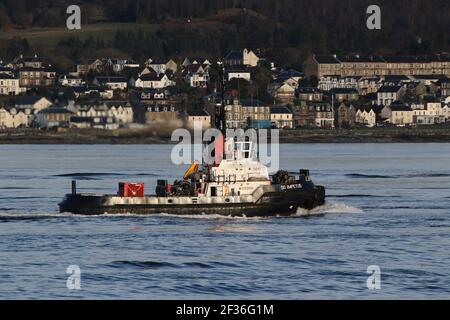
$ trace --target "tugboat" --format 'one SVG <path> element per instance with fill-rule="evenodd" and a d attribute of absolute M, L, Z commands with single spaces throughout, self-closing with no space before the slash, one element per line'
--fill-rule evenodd
<path fill-rule="evenodd" d="M 81 194 L 77 192 L 76 182 L 72 180 L 72 194 L 67 194 L 59 206 L 60 212 L 83 215 L 128 214 L 148 215 L 155 214 L 188 215 L 208 215 L 260 217 L 295 215 L 299 208 L 310 209 L 323 205 L 325 201 L 325 188 L 314 184 L 310 177 L 309 170 L 299 170 L 298 176 L 293 175 L 286 171 L 281 170 L 273 176 L 269 175 L 268 168 L 261 163 L 255 156 L 255 143 L 248 141 L 238 141 L 234 138 L 227 138 L 224 96 L 224 84 L 222 81 L 222 103 L 215 117 L 215 127 L 222 132 L 222 137 L 215 142 L 215 163 L 211 165 L 201 165 L 195 162 L 187 171 L 182 179 L 171 184 L 166 180 L 158 180 L 155 195 L 145 195 L 145 185 L 141 183 L 119 183 L 119 193 L 112 195 Z"/>

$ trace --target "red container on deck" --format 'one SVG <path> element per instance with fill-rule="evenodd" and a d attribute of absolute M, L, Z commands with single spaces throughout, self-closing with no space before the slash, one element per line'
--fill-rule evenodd
<path fill-rule="evenodd" d="M 126 197 L 144 197 L 145 195 L 145 184 L 143 183 L 119 183 L 119 196 Z"/>

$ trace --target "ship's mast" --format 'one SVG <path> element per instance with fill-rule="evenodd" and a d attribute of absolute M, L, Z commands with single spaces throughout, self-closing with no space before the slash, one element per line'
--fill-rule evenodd
<path fill-rule="evenodd" d="M 222 61 L 218 61 L 217 63 L 219 68 L 219 79 L 220 85 L 221 99 L 221 103 L 219 109 L 220 110 L 216 110 L 215 122 L 216 129 L 220 130 L 223 136 L 223 140 L 225 141 L 226 137 L 226 128 L 227 130 L 226 123 L 225 100 L 225 67 L 223 62 Z"/>

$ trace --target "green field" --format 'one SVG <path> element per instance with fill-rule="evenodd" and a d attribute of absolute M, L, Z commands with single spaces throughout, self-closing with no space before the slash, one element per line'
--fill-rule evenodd
<path fill-rule="evenodd" d="M 11 31 L 0 30 L 0 42 L 1 42 L 14 37 L 26 38 L 31 45 L 48 46 L 55 46 L 60 40 L 72 37 L 78 38 L 82 40 L 92 36 L 95 39 L 109 40 L 113 38 L 115 33 L 119 30 L 128 31 L 141 29 L 145 32 L 153 32 L 157 30 L 158 25 L 154 24 L 119 23 L 103 23 L 101 24 L 83 25 L 81 30 L 69 30 L 66 28 L 31 28 L 24 30 L 19 29 Z"/>

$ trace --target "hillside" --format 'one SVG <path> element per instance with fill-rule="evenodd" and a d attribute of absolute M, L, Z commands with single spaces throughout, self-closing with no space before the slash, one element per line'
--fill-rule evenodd
<path fill-rule="evenodd" d="M 420 54 L 450 51 L 450 2 L 446 0 L 415 0 L 377 1 L 382 10 L 382 30 L 371 31 L 366 28 L 366 7 L 373 2 L 368 0 L 328 1 L 296 0 L 128 0 L 99 0 L 81 1 L 83 30 L 70 32 L 64 29 L 66 16 L 65 11 L 70 1 L 58 1 L 58 6 L 52 0 L 0 0 L 0 58 L 9 59 L 19 52 L 51 53 L 65 68 L 74 58 L 111 53 L 130 56 L 140 61 L 149 55 L 166 56 L 193 54 L 208 56 L 220 56 L 232 49 L 247 47 L 260 50 L 281 64 L 300 65 L 310 52 L 327 53 L 387 53 Z"/>

